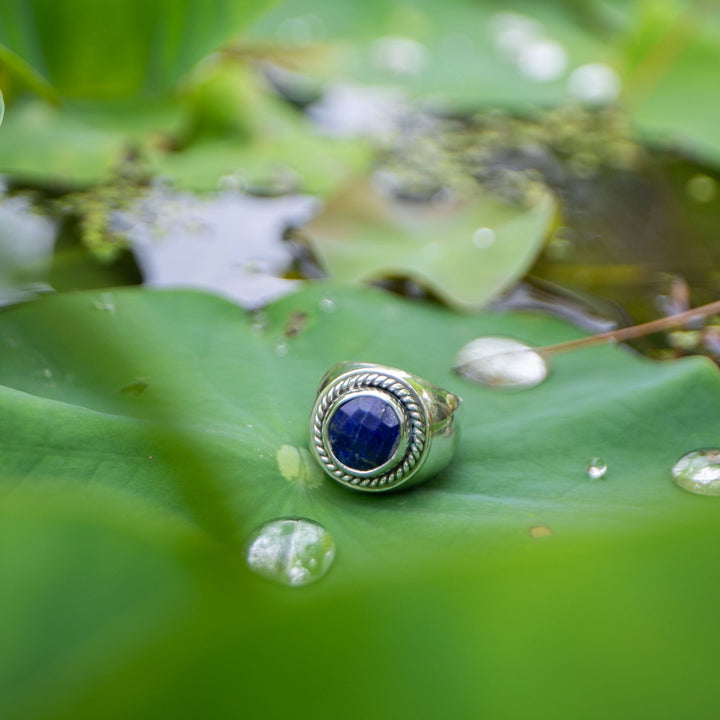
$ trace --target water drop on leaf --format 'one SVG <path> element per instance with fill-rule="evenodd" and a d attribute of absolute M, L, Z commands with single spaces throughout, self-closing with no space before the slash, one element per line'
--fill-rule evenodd
<path fill-rule="evenodd" d="M 589 462 L 587 468 L 586 467 L 587 476 L 592 479 L 599 479 L 604 477 L 608 469 L 606 462 L 602 458 L 594 457 Z"/>
<path fill-rule="evenodd" d="M 538 385 L 547 377 L 548 369 L 545 361 L 541 354 L 531 347 L 510 337 L 488 336 L 471 341 L 460 350 L 456 357 L 455 370 L 463 376 L 475 382 L 496 387 L 517 388 L 529 388 Z"/>
<path fill-rule="evenodd" d="M 701 495 L 720 495 L 720 449 L 714 448 L 693 451 L 680 458 L 672 468 L 672 472 L 675 483 L 681 488 L 689 492 Z"/>
<path fill-rule="evenodd" d="M 279 584 L 294 587 L 304 586 L 320 579 L 328 572 L 335 558 L 335 544 L 333 538 L 325 528 L 313 521 L 300 518 L 282 518 L 266 522 L 252 534 L 247 543 L 246 558 L 247 565 L 253 572 Z"/>

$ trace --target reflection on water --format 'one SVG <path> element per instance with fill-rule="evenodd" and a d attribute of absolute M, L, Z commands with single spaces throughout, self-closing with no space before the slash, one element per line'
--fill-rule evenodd
<path fill-rule="evenodd" d="M 10 197 L 5 194 L 4 182 L 0 190 L 0 307 L 29 298 L 36 292 L 46 291 L 50 289 L 45 281 L 52 262 L 52 256 L 57 233 L 58 223 L 54 219 L 38 214 L 29 198 L 19 195 Z"/>
<path fill-rule="evenodd" d="M 299 282 L 282 277 L 294 262 L 290 247 L 282 241 L 283 232 L 289 227 L 303 223 L 311 217 L 316 207 L 316 200 L 307 196 L 288 196 L 276 198 L 257 198 L 232 190 L 206 197 L 160 187 L 152 190 L 130 209 L 120 214 L 127 228 L 126 235 L 140 266 L 146 285 L 166 287 L 190 287 L 219 293 L 249 309 L 255 309 L 295 289 Z"/>

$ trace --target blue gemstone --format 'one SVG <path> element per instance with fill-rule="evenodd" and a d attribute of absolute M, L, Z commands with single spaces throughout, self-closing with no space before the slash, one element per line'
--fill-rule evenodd
<path fill-rule="evenodd" d="M 395 409 L 391 403 L 376 396 L 361 396 L 348 399 L 339 406 L 330 421 L 328 429 L 328 436 L 333 455 L 345 466 L 354 470 L 367 471 L 381 466 L 391 458 L 397 447 L 400 436 L 400 419 Z"/>

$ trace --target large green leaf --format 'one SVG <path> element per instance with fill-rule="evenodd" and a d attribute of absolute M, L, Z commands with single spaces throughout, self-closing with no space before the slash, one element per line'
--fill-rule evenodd
<path fill-rule="evenodd" d="M 321 214 L 303 230 L 321 263 L 332 277 L 345 281 L 360 282 L 381 278 L 409 278 L 434 292 L 450 305 L 466 309 L 480 307 L 506 289 L 526 272 L 542 247 L 554 215 L 555 203 L 550 193 L 541 192 L 530 207 L 519 206 L 489 195 L 475 195 L 459 204 L 446 207 L 404 202 L 382 195 L 366 185 L 354 185 L 347 188 L 327 205 Z"/>
<path fill-rule="evenodd" d="M 115 0 L 99 3 L 88 0 L 1 0 L 0 5 L 0 42 L 23 59 L 48 80 L 64 95 L 86 97 L 116 97 L 133 95 L 142 92 L 160 93 L 168 91 L 192 66 L 238 31 L 252 16 L 267 4 L 266 0 L 246 0 L 242 3 L 231 0 L 159 0 L 155 2 Z"/>
<path fill-rule="evenodd" d="M 0 339 L 6 348 L 0 360 L 4 425 L 2 467 L 4 476 L 35 480 L 82 480 L 123 489 L 192 517 L 195 511 L 168 473 L 170 439 L 152 433 L 153 421 L 180 427 L 183 439 L 203 449 L 208 474 L 242 534 L 260 522 L 284 514 L 308 515 L 329 526 L 343 553 L 351 554 L 371 522 L 374 536 L 358 544 L 415 541 L 415 536 L 465 537 L 467 532 L 494 535 L 525 533 L 530 524 L 542 521 L 562 532 L 595 525 L 613 527 L 654 518 L 663 520 L 696 507 L 694 499 L 678 491 L 669 480 L 669 466 L 684 451 L 716 441 L 720 425 L 716 411 L 720 390 L 716 368 L 702 359 L 658 365 L 610 347 L 559 358 L 549 381 L 533 391 L 505 396 L 452 376 L 453 356 L 459 347 L 479 334 L 508 334 L 534 344 L 565 340 L 578 334 L 559 322 L 536 316 L 459 317 L 441 309 L 417 306 L 371 291 L 354 291 L 320 285 L 271 306 L 265 331 L 254 329 L 236 306 L 202 294 L 127 290 L 112 293 L 55 296 L 0 314 Z M 325 479 L 307 454 L 307 422 L 316 384 L 329 365 L 345 359 L 367 360 L 406 368 L 459 393 L 466 400 L 462 410 L 463 440 L 457 460 L 444 476 L 414 492 L 380 499 L 354 495 Z M 611 466 L 606 483 L 589 483 L 584 472 L 588 458 L 603 455 Z M 288 478 L 283 476 L 278 456 L 297 453 L 298 464 Z M 326 292 L 338 309 L 329 314 L 318 305 Z M 112 344 L 95 341 L 107 335 Z"/>
<path fill-rule="evenodd" d="M 76 294 L 50 297 L 0 313 L 0 474 L 3 490 L 0 496 L 0 624 L 5 650 L 0 671 L 4 709 L 9 718 L 196 717 L 211 708 L 213 717 L 336 717 L 340 706 L 347 717 L 527 717 L 598 717 L 676 716 L 681 707 L 695 717 L 711 717 L 718 684 L 696 681 L 696 666 L 713 667 L 718 632 L 710 614 L 720 589 L 714 556 L 720 505 L 676 489 L 668 471 L 676 457 L 694 447 L 718 443 L 720 386 L 716 367 L 698 358 L 659 365 L 612 346 L 558 357 L 548 382 L 525 393 L 505 394 L 471 384 L 450 372 L 455 349 L 480 333 L 510 334 L 536 344 L 577 337 L 577 330 L 541 316 L 510 314 L 463 316 L 370 291 L 319 283 L 270 307 L 264 317 L 249 317 L 227 302 L 200 293 L 133 290 Z M 462 394 L 462 440 L 456 460 L 444 475 L 414 490 L 384 497 L 356 495 L 324 478 L 306 451 L 306 423 L 316 383 L 329 365 L 342 359 L 361 359 L 404 367 Z M 338 545 L 337 563 L 326 580 L 302 591 L 286 591 L 239 572 L 237 543 L 258 523 L 284 514 L 311 517 L 330 529 Z M 603 455 L 610 467 L 606 480 L 590 481 L 583 470 L 590 455 Z M 229 513 L 231 537 L 220 531 L 223 511 Z M 672 693 L 674 680 L 693 691 Z"/>

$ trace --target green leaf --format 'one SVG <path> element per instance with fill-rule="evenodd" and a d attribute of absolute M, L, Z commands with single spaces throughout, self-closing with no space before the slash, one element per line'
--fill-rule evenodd
<path fill-rule="evenodd" d="M 547 383 L 524 393 L 506 394 L 470 384 L 450 372 L 455 350 L 477 334 L 509 334 L 538 345 L 576 337 L 579 332 L 556 320 L 523 314 L 461 316 L 371 290 L 319 283 L 268 308 L 264 330 L 230 303 L 199 293 L 132 290 L 92 293 L 51 296 L 0 313 L 0 480 L 0 634 L 4 639 L 0 684 L 8 718 L 195 718 L 211 705 L 214 717 L 335 717 L 351 695 L 344 717 L 436 717 L 578 717 L 638 717 L 638 709 L 710 718 L 717 704 L 717 683 L 697 681 L 697 666 L 712 667 L 719 637 L 711 612 L 720 589 L 715 554 L 719 504 L 676 489 L 668 471 L 676 458 L 693 447 L 718 444 L 720 383 L 716 367 L 698 358 L 660 365 L 611 346 L 558 357 Z M 462 440 L 456 460 L 439 478 L 408 492 L 379 497 L 354 494 L 324 478 L 305 450 L 309 410 L 317 383 L 329 364 L 357 358 L 406 368 L 463 395 Z M 299 591 L 276 588 L 237 569 L 242 559 L 234 542 L 213 542 L 217 527 L 201 507 L 216 490 L 240 540 L 262 521 L 289 514 L 310 517 L 328 527 L 339 547 L 336 565 L 322 582 Z M 600 454 L 610 465 L 605 480 L 591 482 L 584 473 L 588 457 Z M 357 668 L 376 668 L 360 693 L 355 692 Z M 178 438 L 204 461 L 189 467 Z"/>
<path fill-rule="evenodd" d="M 567 98 L 565 86 L 568 74 L 573 68 L 584 63 L 608 59 L 607 35 L 615 30 L 618 23 L 594 2 L 571 4 L 563 2 L 534 3 L 518 1 L 507 3 L 454 0 L 440 4 L 427 0 L 400 4 L 386 0 L 360 4 L 347 0 L 339 0 L 330 7 L 318 0 L 288 0 L 262 15 L 247 32 L 266 41 L 273 40 L 297 47 L 330 41 L 335 43 L 335 56 L 330 63 L 308 63 L 306 71 L 332 81 L 352 79 L 357 82 L 403 86 L 413 95 L 433 98 L 456 108 L 474 108 L 491 105 L 516 108 L 559 103 Z M 557 64 L 545 78 L 534 75 L 543 59 L 520 61 L 521 50 L 532 42 L 552 44 L 550 52 L 560 54 Z M 510 52 L 501 48 L 499 22 L 510 14 L 529 30 Z"/>
<path fill-rule="evenodd" d="M 716 166 L 720 162 L 720 129 L 715 121 L 719 107 L 716 95 L 708 90 L 714 86 L 720 67 L 720 10 L 715 3 L 673 3 L 645 3 L 633 31 L 624 40 L 627 65 L 626 101 L 632 118 L 639 130 L 651 140 L 680 148 Z"/>
<path fill-rule="evenodd" d="M 696 507 L 696 499 L 676 490 L 669 477 L 671 463 L 687 450 L 716 442 L 720 428 L 716 408 L 720 393 L 717 370 L 703 359 L 657 365 L 612 347 L 558 357 L 549 381 L 531 391 L 509 395 L 473 385 L 451 373 L 455 351 L 480 334 L 506 334 L 536 345 L 564 340 L 579 334 L 560 322 L 536 316 L 508 315 L 457 316 L 439 308 L 413 305 L 378 292 L 319 285 L 279 302 L 268 309 L 269 327 L 258 333 L 235 306 L 204 294 L 129 290 L 98 294 L 86 293 L 51 297 L 0 314 L 0 341 L 6 349 L 0 358 L 3 476 L 22 478 L 26 485 L 41 480 L 84 481 L 122 489 L 191 517 L 196 513 L 186 487 L 180 487 L 167 468 L 174 462 L 171 438 L 151 432 L 156 421 L 202 450 L 207 481 L 191 478 L 191 488 L 201 494 L 210 481 L 243 535 L 264 520 L 283 515 L 308 516 L 326 525 L 347 557 L 356 550 L 366 522 L 374 526 L 371 544 L 400 542 L 400 556 L 414 553 L 406 543 L 431 535 L 460 538 L 470 535 L 524 535 L 532 524 L 544 523 L 560 533 L 583 528 L 607 528 L 677 516 Z M 348 359 L 378 362 L 410 370 L 463 396 L 463 441 L 456 461 L 444 476 L 413 492 L 380 499 L 355 495 L 325 479 L 307 454 L 307 423 L 316 383 L 331 364 Z M 590 483 L 585 476 L 585 463 L 594 455 L 603 456 L 610 466 L 606 483 Z M 279 460 L 290 451 L 298 454 L 298 471 L 285 478 Z M 318 303 L 326 295 L 337 304 L 337 312 L 327 314 Z M 435 517 L 431 528 L 426 527 L 427 512 Z M 141 385 L 142 393 L 123 391 Z"/>
<path fill-rule="evenodd" d="M 0 134 L 0 153 L 4 170 L 20 180 L 46 184 L 77 186 L 104 181 L 111 177 L 129 150 L 129 140 L 120 130 L 99 127 L 74 113 L 64 111 L 38 100 L 13 105 Z"/>
<path fill-rule="evenodd" d="M 188 119 L 180 135 L 185 137 L 185 144 L 179 152 L 169 152 L 151 148 L 148 153 L 151 166 L 156 172 L 170 179 L 179 187 L 202 191 L 216 189 L 219 178 L 228 175 L 238 176 L 249 189 L 285 192 L 289 189 L 324 194 L 333 190 L 350 176 L 367 165 L 370 148 L 358 141 L 341 141 L 319 136 L 306 118 L 284 101 L 268 93 L 257 73 L 241 63 L 224 61 L 215 63 L 206 63 L 195 73 L 184 94 L 183 101 Z"/>
<path fill-rule="evenodd" d="M 231 0 L 161 0 L 149 3 L 142 0 L 109 0 L 100 4 L 89 0 L 1 0 L 0 5 L 0 42 L 22 58 L 55 86 L 62 95 L 82 97 L 125 97 L 142 93 L 165 93 L 201 59 L 231 37 L 257 12 L 267 4 L 266 0 L 235 2 Z"/>
<path fill-rule="evenodd" d="M 466 309 L 481 307 L 522 276 L 530 266 L 542 247 L 554 215 L 555 203 L 548 193 L 540 193 L 529 208 L 519 207 L 489 195 L 479 196 L 447 208 L 393 200 L 376 192 L 368 186 L 350 186 L 327 205 L 322 214 L 303 230 L 321 263 L 332 277 L 345 281 L 360 282 L 386 277 L 411 279 L 429 289 L 451 305 Z"/>

